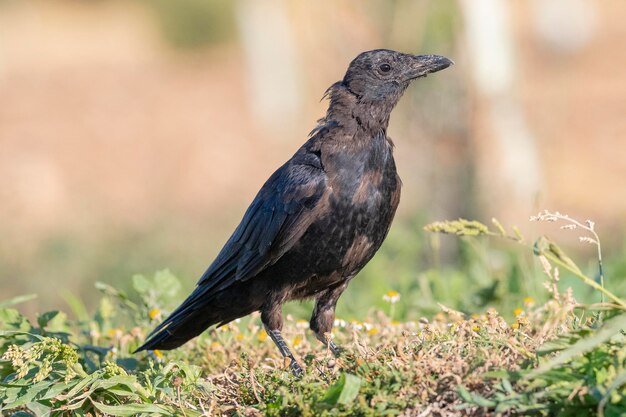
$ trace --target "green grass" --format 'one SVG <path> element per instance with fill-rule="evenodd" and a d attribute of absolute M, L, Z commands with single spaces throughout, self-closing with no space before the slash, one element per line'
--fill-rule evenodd
<path fill-rule="evenodd" d="M 400 236 L 392 237 L 388 249 L 395 257 L 384 255 L 359 278 L 373 288 L 348 291 L 339 316 L 347 321 L 335 327 L 334 340 L 347 349 L 341 358 L 334 358 L 310 333 L 303 318 L 311 311 L 298 304 L 289 306 L 284 334 L 306 371 L 301 379 L 292 376 L 255 315 L 207 332 L 175 351 L 131 354 L 147 334 L 184 295 L 180 281 L 167 270 L 150 277 L 135 275 L 125 290 L 102 283 L 96 284 L 101 297 L 93 313 L 77 298 L 68 298 L 71 312 L 47 311 L 31 322 L 16 309 L 28 296 L 0 302 L 0 411 L 5 415 L 183 415 L 301 416 L 448 415 L 588 415 L 623 416 L 626 411 L 626 349 L 623 344 L 626 318 L 623 298 L 610 291 L 611 271 L 621 270 L 610 261 L 607 265 L 607 288 L 602 287 L 580 269 L 559 247 L 545 239 L 513 251 L 494 248 L 486 239 L 495 238 L 526 245 L 514 232 L 506 232 L 502 227 L 459 221 L 430 225 L 431 231 L 464 235 L 465 269 L 434 268 L 422 271 L 402 242 L 414 245 L 415 228 L 405 228 Z M 593 290 L 575 292 L 563 287 L 562 280 Z M 390 289 L 397 290 L 400 299 L 393 303 L 383 297 Z M 496 250 L 501 259 L 497 269 L 490 260 Z M 533 253 L 541 262 L 532 262 Z"/>

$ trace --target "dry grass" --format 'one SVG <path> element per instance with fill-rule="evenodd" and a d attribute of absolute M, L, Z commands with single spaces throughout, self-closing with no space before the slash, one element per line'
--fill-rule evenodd
<path fill-rule="evenodd" d="M 381 313 L 362 323 L 340 323 L 333 335 L 335 341 L 346 348 L 345 354 L 337 359 L 308 333 L 305 323 L 290 321 L 286 324 L 285 334 L 301 363 L 305 364 L 306 374 L 301 380 L 294 379 L 271 341 L 258 325 L 258 319 L 253 319 L 246 325 L 234 323 L 193 341 L 181 350 L 165 353 L 157 352 L 158 361 L 164 363 L 182 360 L 198 365 L 202 371 L 202 381 L 207 390 L 193 399 L 198 408 L 202 404 L 221 414 L 235 412 L 247 415 L 260 415 L 276 398 L 281 397 L 281 416 L 288 409 L 291 415 L 316 415 L 327 408 L 323 400 L 328 388 L 344 373 L 355 375 L 361 380 L 359 396 L 353 403 L 342 406 L 346 413 L 367 413 L 376 410 L 394 410 L 408 416 L 429 415 L 439 416 L 485 415 L 486 410 L 475 406 L 468 409 L 457 409 L 463 402 L 456 392 L 460 384 L 489 398 L 494 388 L 484 373 L 496 370 L 515 371 L 536 361 L 535 351 L 541 344 L 570 327 L 572 305 L 564 305 L 554 300 L 539 308 L 532 307 L 532 300 L 527 300 L 527 304 L 513 323 L 508 323 L 494 310 L 473 317 L 445 308 L 430 322 L 424 318 L 416 322 L 396 323 Z M 135 330 L 136 338 L 119 338 L 119 351 L 126 351 L 141 341 L 141 334 Z M 172 406 L 182 406 L 173 399 Z"/>

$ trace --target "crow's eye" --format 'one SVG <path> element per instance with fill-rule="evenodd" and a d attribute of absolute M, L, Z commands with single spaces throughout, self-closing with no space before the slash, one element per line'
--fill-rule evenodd
<path fill-rule="evenodd" d="M 380 71 L 384 73 L 386 73 L 390 71 L 391 70 L 391 66 L 389 64 L 385 63 L 379 66 Z"/>

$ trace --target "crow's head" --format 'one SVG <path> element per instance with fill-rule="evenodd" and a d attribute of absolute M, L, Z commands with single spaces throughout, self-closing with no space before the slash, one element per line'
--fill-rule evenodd
<path fill-rule="evenodd" d="M 359 101 L 374 104 L 378 102 L 382 102 L 393 107 L 412 80 L 444 69 L 453 64 L 451 60 L 442 56 L 432 55 L 412 55 L 384 49 L 380 49 L 360 53 L 350 64 L 342 83 L 347 89 L 358 97 Z"/>

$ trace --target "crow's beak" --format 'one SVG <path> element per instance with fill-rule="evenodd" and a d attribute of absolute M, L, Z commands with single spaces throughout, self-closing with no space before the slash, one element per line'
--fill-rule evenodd
<path fill-rule="evenodd" d="M 454 64 L 454 62 L 446 57 L 435 55 L 416 55 L 412 57 L 412 61 L 411 68 L 408 72 L 409 79 L 413 79 L 426 76 L 427 74 L 436 72 L 444 69 Z"/>

